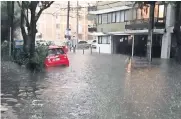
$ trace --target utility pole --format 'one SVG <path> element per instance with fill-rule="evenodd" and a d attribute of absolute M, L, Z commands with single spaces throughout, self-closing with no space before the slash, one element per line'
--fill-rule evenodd
<path fill-rule="evenodd" d="M 13 34 L 13 27 L 14 13 L 14 1 L 7 1 L 7 7 L 8 21 L 8 34 L 9 48 L 9 58 L 11 59 L 13 48 L 13 36 L 12 38 Z"/>
<path fill-rule="evenodd" d="M 78 19 L 79 15 L 78 8 L 79 5 L 78 0 L 77 1 L 77 22 L 76 20 L 77 24 L 77 28 L 76 31 L 77 35 L 76 33 L 77 37 L 75 45 L 77 46 L 78 42 L 78 36 L 79 32 L 78 34 L 79 28 L 79 24 Z"/>
<path fill-rule="evenodd" d="M 14 31 L 13 33 L 14 29 L 14 1 L 11 1 L 11 24 L 10 22 L 11 26 L 11 30 L 10 28 L 11 32 L 10 31 L 11 35 L 11 40 L 10 38 L 11 42 L 11 50 L 13 58 L 14 58 L 14 36 L 13 38 Z"/>
<path fill-rule="evenodd" d="M 152 42 L 153 36 L 154 22 L 154 13 L 155 3 L 156 2 L 152 1 L 150 3 L 150 8 L 149 23 L 148 35 L 147 46 L 147 57 L 149 62 L 152 62 Z"/>
<path fill-rule="evenodd" d="M 67 36 L 69 41 L 70 40 L 69 31 L 69 18 L 70 14 L 69 16 L 70 10 L 70 1 L 68 1 L 67 12 L 67 24 L 66 35 L 67 35 L 66 38 Z"/>

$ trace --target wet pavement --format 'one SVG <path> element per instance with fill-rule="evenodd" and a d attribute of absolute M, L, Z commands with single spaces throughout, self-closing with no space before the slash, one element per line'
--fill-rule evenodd
<path fill-rule="evenodd" d="M 136 58 L 130 64 L 127 56 L 119 55 L 111 55 L 94 53 L 91 55 L 87 51 L 83 56 L 82 51 L 74 53 L 69 53 L 70 67 L 61 67 L 51 68 L 42 73 L 35 73 L 33 74 L 29 72 L 22 67 L 20 67 L 15 64 L 7 62 L 2 62 L 1 67 L 2 76 L 1 81 L 2 84 L 1 89 L 1 107 L 2 119 L 181 119 L 181 67 L 173 61 L 154 59 L 151 65 L 144 63 L 143 59 Z"/>

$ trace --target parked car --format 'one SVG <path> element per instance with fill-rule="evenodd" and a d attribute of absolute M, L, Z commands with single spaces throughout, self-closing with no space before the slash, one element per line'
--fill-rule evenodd
<path fill-rule="evenodd" d="M 65 42 L 58 41 L 54 41 L 54 45 L 61 46 L 63 49 L 66 54 L 68 51 L 67 43 Z"/>
<path fill-rule="evenodd" d="M 37 40 L 35 45 L 48 45 L 47 41 L 43 40 Z"/>
<path fill-rule="evenodd" d="M 79 49 L 88 49 L 90 47 L 90 43 L 89 45 L 87 41 L 79 41 L 77 47 Z"/>
<path fill-rule="evenodd" d="M 47 57 L 46 58 L 44 62 L 46 68 L 47 67 L 58 66 L 62 65 L 69 66 L 69 60 L 66 53 L 64 51 L 62 47 L 56 46 L 49 46 L 48 51 Z"/>
<path fill-rule="evenodd" d="M 91 44 L 92 49 L 93 48 L 96 48 L 97 47 L 97 43 L 96 40 L 93 40 Z"/>

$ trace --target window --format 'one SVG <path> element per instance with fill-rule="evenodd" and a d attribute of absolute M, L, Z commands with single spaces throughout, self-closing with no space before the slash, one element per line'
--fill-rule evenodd
<path fill-rule="evenodd" d="M 116 21 L 117 23 L 120 22 L 120 11 L 117 11 L 116 14 Z"/>
<path fill-rule="evenodd" d="M 155 17 L 157 18 L 158 16 L 158 5 L 155 5 L 154 16 Z"/>
<path fill-rule="evenodd" d="M 164 17 L 164 5 L 159 5 L 159 15 L 158 13 L 159 16 L 157 17 L 162 18 Z"/>
<path fill-rule="evenodd" d="M 99 24 L 99 15 L 97 15 L 96 19 L 96 23 Z"/>
<path fill-rule="evenodd" d="M 57 20 L 58 18 L 58 14 L 57 13 L 55 17 L 56 17 Z"/>
<path fill-rule="evenodd" d="M 103 14 L 102 17 L 102 23 L 105 24 L 106 24 L 108 19 L 107 16 L 108 18 L 107 14 Z"/>
<path fill-rule="evenodd" d="M 108 36 L 107 43 L 108 44 L 110 44 L 111 38 L 112 37 Z"/>
<path fill-rule="evenodd" d="M 125 18 L 125 11 L 121 11 L 120 16 L 121 17 L 120 21 L 123 22 L 124 22 Z"/>
<path fill-rule="evenodd" d="M 116 13 L 114 11 L 112 14 L 112 22 L 116 22 Z"/>
<path fill-rule="evenodd" d="M 149 11 L 150 7 L 147 7 L 145 5 L 141 11 L 142 13 L 142 18 L 147 19 L 149 18 L 149 13 L 150 9 Z"/>
<path fill-rule="evenodd" d="M 102 37 L 100 35 L 98 38 L 98 44 L 102 44 Z"/>
<path fill-rule="evenodd" d="M 60 34 L 58 33 L 56 37 L 58 38 L 56 39 L 60 39 Z"/>
<path fill-rule="evenodd" d="M 136 18 L 136 9 L 133 9 L 133 20 L 137 19 Z"/>
<path fill-rule="evenodd" d="M 111 18 L 112 14 L 110 13 L 108 13 L 108 23 L 111 23 Z"/>
<path fill-rule="evenodd" d="M 101 24 L 102 22 L 102 15 L 98 15 L 98 20 L 99 20 L 98 24 Z"/>
<path fill-rule="evenodd" d="M 60 24 L 56 24 L 56 28 L 59 29 L 60 28 Z"/>
<path fill-rule="evenodd" d="M 110 36 L 99 36 L 98 39 L 98 44 L 110 44 Z"/>
<path fill-rule="evenodd" d="M 102 44 L 106 44 L 107 42 L 107 38 L 109 37 L 105 36 L 102 36 Z"/>
<path fill-rule="evenodd" d="M 141 9 L 137 9 L 137 19 L 141 19 Z"/>
<path fill-rule="evenodd" d="M 128 17 L 130 16 L 130 12 L 131 11 L 127 10 L 125 12 L 125 21 L 132 20 Z"/>

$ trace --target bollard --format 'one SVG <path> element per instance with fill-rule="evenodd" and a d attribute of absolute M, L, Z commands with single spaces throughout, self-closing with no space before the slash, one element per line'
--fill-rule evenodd
<path fill-rule="evenodd" d="M 91 55 L 92 53 L 92 46 L 91 48 Z"/>
<path fill-rule="evenodd" d="M 75 53 L 75 45 L 73 48 L 73 52 Z"/>
<path fill-rule="evenodd" d="M 84 48 L 83 50 L 83 55 L 84 53 Z"/>
<path fill-rule="evenodd" d="M 100 53 L 100 46 L 99 48 L 99 55 Z"/>
<path fill-rule="evenodd" d="M 70 53 L 71 51 L 71 46 L 70 48 Z"/>

